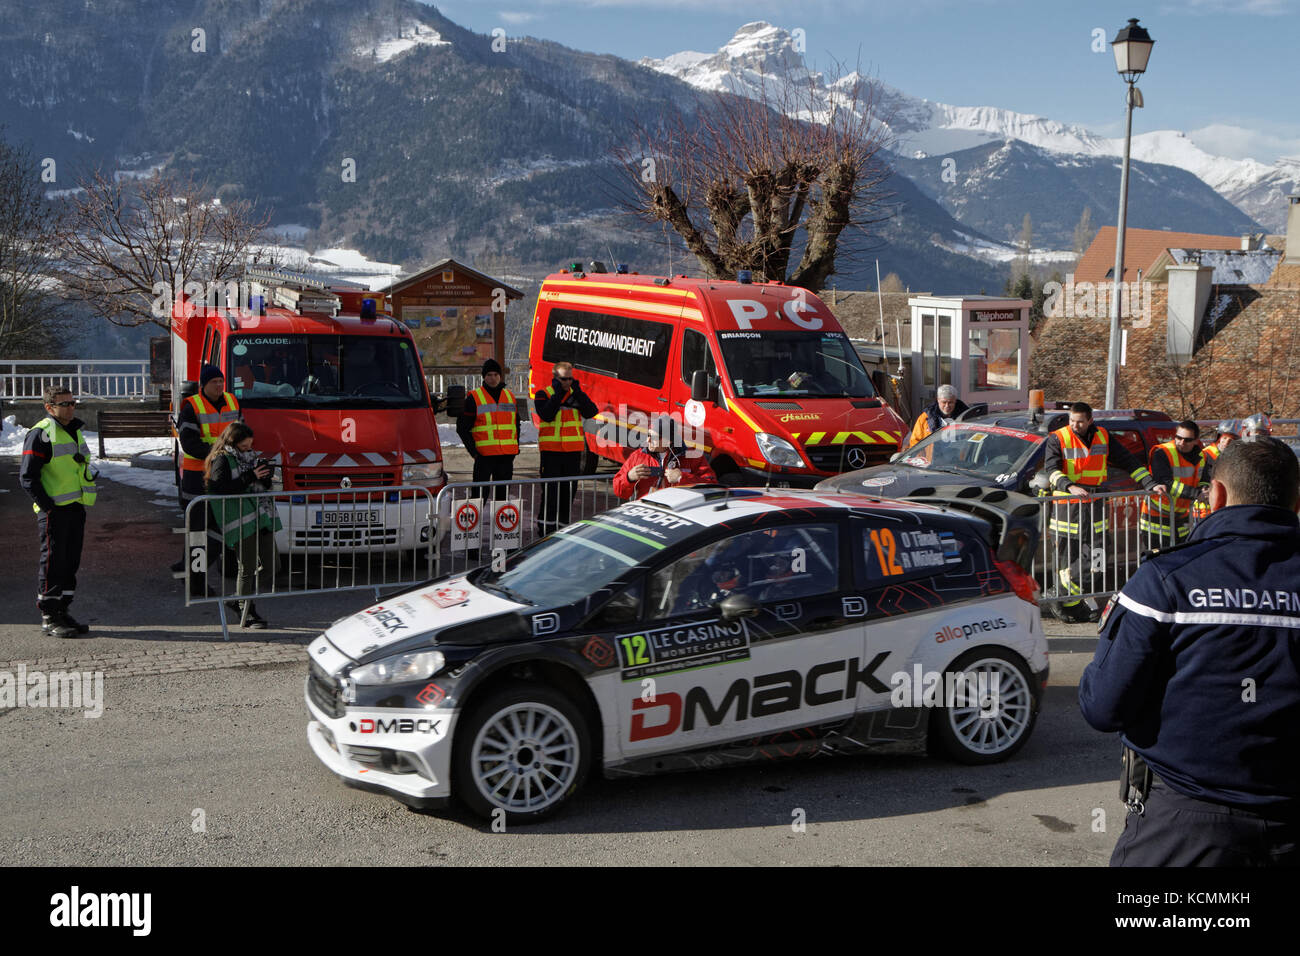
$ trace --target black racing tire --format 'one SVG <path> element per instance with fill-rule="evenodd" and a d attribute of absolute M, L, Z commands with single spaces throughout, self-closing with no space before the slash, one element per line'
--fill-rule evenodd
<path fill-rule="evenodd" d="M 589 721 L 580 705 L 555 687 L 540 683 L 513 681 L 494 690 L 480 700 L 472 701 L 457 727 L 453 756 L 452 785 L 456 794 L 475 814 L 495 822 L 503 812 L 506 825 L 531 823 L 548 817 L 560 808 L 582 787 L 592 762 L 593 741 Z M 535 751 L 549 740 L 549 748 L 540 755 Z M 517 792 L 521 783 L 525 788 L 522 796 Z"/>
<path fill-rule="evenodd" d="M 929 729 L 929 747 L 931 752 L 968 765 L 983 765 L 1001 762 L 1013 756 L 1029 739 L 1036 721 L 1039 701 L 1033 690 L 1032 678 L 1024 661 L 1017 655 L 1001 648 L 985 646 L 974 648 L 956 659 L 945 671 L 945 687 L 948 675 L 963 672 L 977 677 L 982 673 L 998 675 L 997 695 L 989 716 L 981 716 L 980 706 L 940 707 L 932 712 Z"/>

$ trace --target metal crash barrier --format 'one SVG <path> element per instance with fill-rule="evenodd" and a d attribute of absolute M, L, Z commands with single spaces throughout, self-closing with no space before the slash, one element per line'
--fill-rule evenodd
<path fill-rule="evenodd" d="M 552 530 L 606 511 L 622 503 L 612 490 L 612 474 L 559 478 L 510 480 L 474 484 L 466 482 L 448 484 L 438 493 L 435 509 L 443 529 L 436 559 L 436 575 L 457 573 L 502 559 L 512 551 L 525 547 Z M 538 526 L 548 519 L 546 504 L 549 496 L 556 496 L 554 525 Z M 573 490 L 567 515 L 564 507 L 565 484 Z"/>
<path fill-rule="evenodd" d="M 556 525 L 586 519 L 621 503 L 612 490 L 612 474 L 575 477 L 447 484 L 436 494 L 421 486 L 356 490 L 342 488 L 300 493 L 278 491 L 232 496 L 200 496 L 189 502 L 184 513 L 185 558 L 186 605 L 217 604 L 224 638 L 229 640 L 229 613 L 241 620 L 242 609 L 227 602 L 370 589 L 380 601 L 382 591 L 408 588 L 445 574 L 461 572 L 498 560 L 540 538 L 539 523 L 547 520 L 546 503 L 554 495 Z M 562 485 L 573 489 L 567 515 Z M 250 527 L 265 528 L 265 533 L 241 534 Z M 241 561 L 245 569 L 243 587 L 238 580 Z"/>
<path fill-rule="evenodd" d="M 1153 530 L 1149 521 L 1144 528 L 1141 510 L 1143 500 L 1151 499 L 1169 503 L 1167 496 L 1151 495 L 1144 492 L 1116 492 L 1077 497 L 1052 496 L 1040 498 L 1040 543 L 1034 564 L 1034 576 L 1040 588 L 1040 603 L 1045 605 L 1108 597 L 1123 587 L 1137 568 L 1144 553 L 1183 542 L 1206 512 L 1194 506 L 1187 515 L 1174 515 L 1169 531 Z"/>
<path fill-rule="evenodd" d="M 378 601 L 381 590 L 409 587 L 427 580 L 435 555 L 438 529 L 431 490 L 417 485 L 366 490 L 332 489 L 307 494 L 278 491 L 232 496 L 199 496 L 188 503 L 184 515 L 185 555 L 186 605 L 218 604 L 224 637 L 228 640 L 227 602 L 372 588 Z M 238 579 L 241 562 L 246 572 L 242 588 Z"/>

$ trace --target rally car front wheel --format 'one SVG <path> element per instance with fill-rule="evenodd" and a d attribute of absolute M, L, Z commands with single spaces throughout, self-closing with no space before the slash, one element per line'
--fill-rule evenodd
<path fill-rule="evenodd" d="M 945 686 L 956 689 L 956 699 L 943 701 L 947 705 L 932 714 L 930 729 L 931 748 L 961 763 L 973 765 L 995 763 L 1009 758 L 1027 742 L 1038 714 L 1030 676 L 1024 663 L 1011 653 L 995 648 L 976 648 L 952 662 L 945 675 Z"/>
<path fill-rule="evenodd" d="M 558 690 L 545 684 L 515 682 L 498 689 L 471 706 L 458 727 L 452 782 L 457 794 L 475 813 L 495 821 L 503 815 L 506 823 L 528 823 L 549 816 L 570 798 L 583 784 L 591 761 L 592 742 L 589 723 L 579 707 Z"/>

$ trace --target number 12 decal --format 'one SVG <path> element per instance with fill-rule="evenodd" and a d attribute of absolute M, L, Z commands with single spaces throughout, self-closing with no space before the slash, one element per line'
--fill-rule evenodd
<path fill-rule="evenodd" d="M 889 529 L 870 530 L 870 537 L 875 548 L 882 571 L 885 576 L 903 575 L 904 569 L 896 562 L 896 544 L 893 532 Z"/>
<path fill-rule="evenodd" d="M 649 664 L 650 662 L 647 653 L 647 644 L 645 636 L 639 634 L 634 636 L 619 638 L 623 648 L 626 667 Z"/>

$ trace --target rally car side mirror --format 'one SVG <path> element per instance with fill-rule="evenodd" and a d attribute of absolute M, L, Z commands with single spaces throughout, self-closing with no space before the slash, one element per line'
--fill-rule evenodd
<path fill-rule="evenodd" d="M 732 594 L 718 603 L 717 607 L 723 620 L 729 621 L 744 617 L 751 617 L 758 613 L 760 608 L 754 598 L 746 594 Z"/>

